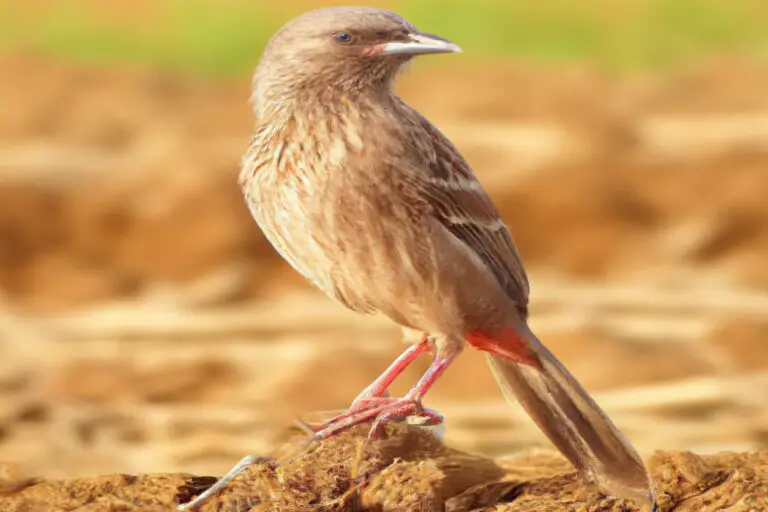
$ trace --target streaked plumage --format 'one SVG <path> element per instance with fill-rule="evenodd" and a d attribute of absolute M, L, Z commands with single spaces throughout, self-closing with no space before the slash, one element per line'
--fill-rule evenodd
<path fill-rule="evenodd" d="M 440 416 L 423 411 L 420 399 L 467 343 L 487 352 L 492 371 L 509 401 L 519 400 L 540 428 L 585 477 L 612 494 L 647 500 L 653 491 L 641 458 L 572 376 L 526 326 L 529 282 L 507 226 L 463 157 L 443 134 L 393 92 L 392 83 L 398 71 L 416 54 L 458 51 L 455 45 L 435 36 L 424 35 L 394 13 L 368 8 L 331 8 L 310 12 L 289 23 L 269 43 L 255 76 L 252 101 L 257 120 L 256 133 L 242 163 L 240 182 L 249 208 L 267 238 L 292 266 L 325 293 L 357 312 L 384 314 L 405 329 L 412 341 L 414 332 L 427 333 L 436 357 L 429 371 L 404 399 L 391 399 L 385 395 L 389 382 L 422 351 L 410 349 L 354 402 L 349 412 L 331 421 L 318 435 L 324 437 L 359 421 L 424 413 L 431 421 Z M 339 33 L 350 34 L 353 42 L 338 43 Z"/>

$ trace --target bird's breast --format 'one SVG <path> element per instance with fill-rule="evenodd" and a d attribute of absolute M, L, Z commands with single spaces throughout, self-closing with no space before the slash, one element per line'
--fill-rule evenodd
<path fill-rule="evenodd" d="M 267 238 L 281 255 L 298 271 L 319 288 L 356 310 L 377 309 L 375 304 L 400 293 L 390 288 L 398 283 L 429 279 L 429 237 L 424 235 L 425 216 L 419 207 L 420 203 L 407 195 L 407 185 L 391 157 L 401 152 L 401 147 L 390 147 L 399 139 L 384 137 L 380 140 L 370 140 L 370 134 L 343 124 L 318 123 L 306 138 L 291 137 L 260 149 L 261 157 L 248 160 L 255 168 L 243 182 L 249 208 Z"/>

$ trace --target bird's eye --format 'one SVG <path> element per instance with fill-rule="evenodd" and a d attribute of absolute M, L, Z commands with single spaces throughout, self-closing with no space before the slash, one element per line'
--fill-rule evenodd
<path fill-rule="evenodd" d="M 352 41 L 352 36 L 348 33 L 344 32 L 340 32 L 333 35 L 338 42 L 343 43 L 348 43 Z"/>

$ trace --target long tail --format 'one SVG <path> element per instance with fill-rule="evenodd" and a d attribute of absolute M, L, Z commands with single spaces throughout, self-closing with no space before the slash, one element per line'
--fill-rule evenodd
<path fill-rule="evenodd" d="M 654 501 L 655 489 L 642 460 L 630 443 L 570 373 L 538 339 L 525 324 L 521 323 L 516 330 L 538 357 L 540 368 L 517 362 L 499 355 L 487 354 L 488 361 L 495 377 L 505 397 L 510 403 L 519 402 L 539 427 L 560 451 L 588 480 L 597 485 L 609 495 L 636 500 L 640 503 Z"/>

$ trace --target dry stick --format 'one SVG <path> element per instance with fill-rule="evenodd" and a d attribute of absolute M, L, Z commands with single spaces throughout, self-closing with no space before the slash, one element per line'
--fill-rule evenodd
<path fill-rule="evenodd" d="M 202 505 L 212 496 L 221 492 L 238 476 L 247 468 L 262 461 L 269 462 L 269 459 L 253 455 L 247 455 L 240 460 L 230 471 L 213 485 L 198 496 L 196 499 L 202 501 L 191 501 L 177 506 L 177 511 L 195 510 Z"/>

